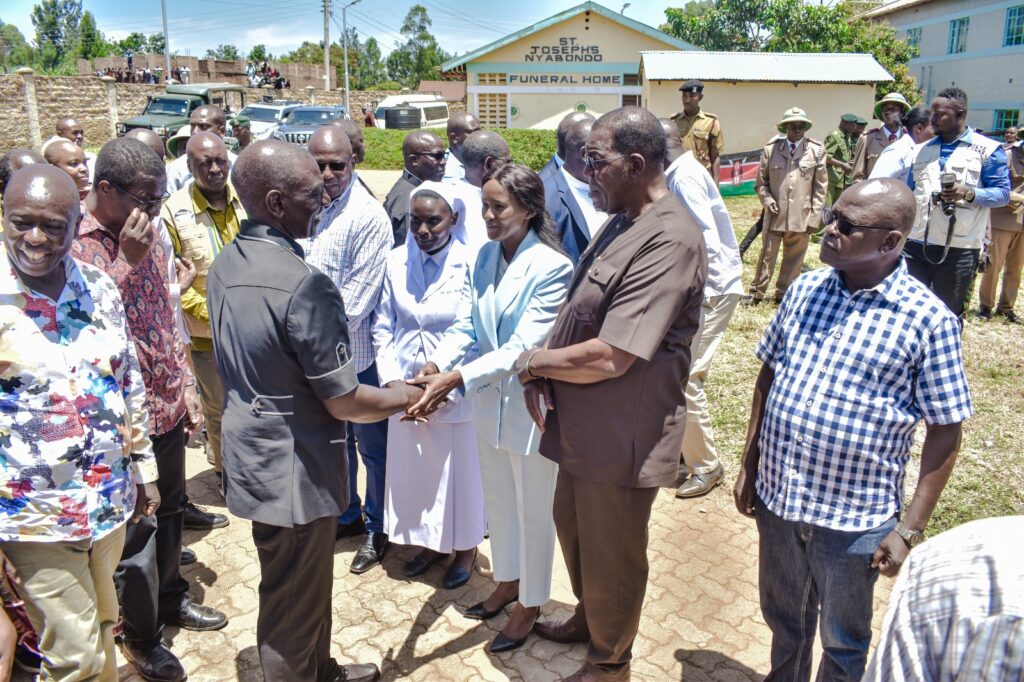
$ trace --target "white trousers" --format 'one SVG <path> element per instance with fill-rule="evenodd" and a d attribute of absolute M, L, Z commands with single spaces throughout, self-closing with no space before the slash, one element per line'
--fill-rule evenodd
<path fill-rule="evenodd" d="M 478 446 L 486 515 L 489 529 L 494 579 L 499 582 L 519 580 L 519 602 L 526 607 L 540 606 L 549 601 L 556 539 L 552 510 L 558 468 L 556 463 L 538 454 L 525 455 L 494 447 L 479 437 Z"/>
<path fill-rule="evenodd" d="M 691 365 L 689 378 L 684 391 L 687 403 L 687 420 L 681 448 L 684 461 L 688 471 L 692 475 L 709 473 L 717 468 L 719 464 L 704 386 L 715 354 L 724 336 L 728 324 L 741 298 L 741 294 L 727 294 L 708 298 L 701 305 L 699 328 L 691 343 Z"/>

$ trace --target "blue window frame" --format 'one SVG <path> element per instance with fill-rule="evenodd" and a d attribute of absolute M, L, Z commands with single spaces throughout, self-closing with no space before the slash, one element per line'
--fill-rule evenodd
<path fill-rule="evenodd" d="M 967 41 L 970 17 L 963 17 L 954 19 L 949 22 L 949 32 L 947 48 L 947 54 L 964 53 L 967 48 Z"/>
<path fill-rule="evenodd" d="M 1024 5 L 1019 5 L 1007 8 L 1004 35 L 1004 47 L 1009 46 L 1024 45 Z"/>

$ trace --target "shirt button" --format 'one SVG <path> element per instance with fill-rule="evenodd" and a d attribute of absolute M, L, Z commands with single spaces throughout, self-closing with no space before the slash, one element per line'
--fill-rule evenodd
<path fill-rule="evenodd" d="M 807 400 L 805 405 L 809 407 L 813 405 L 813 400 Z"/>
<path fill-rule="evenodd" d="M 802 443 L 803 441 L 803 436 L 798 434 L 796 438 L 797 442 Z"/>
<path fill-rule="evenodd" d="M 840 339 L 842 335 L 841 332 L 837 332 L 834 334 L 834 338 L 839 339 Z"/>

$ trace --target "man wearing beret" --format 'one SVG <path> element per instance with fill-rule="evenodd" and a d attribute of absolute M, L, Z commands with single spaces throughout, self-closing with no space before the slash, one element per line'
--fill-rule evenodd
<path fill-rule="evenodd" d="M 249 117 L 240 115 L 231 120 L 232 135 L 237 141 L 237 152 L 241 152 L 245 148 L 252 142 L 251 121 Z"/>
<path fill-rule="evenodd" d="M 683 111 L 671 117 L 678 127 L 684 151 L 692 151 L 695 157 L 709 172 L 716 181 L 719 179 L 720 157 L 724 149 L 724 141 L 719 120 L 715 115 L 701 110 L 700 103 L 703 98 L 704 84 L 698 80 L 687 80 L 679 89 L 682 94 Z"/>
<path fill-rule="evenodd" d="M 855 148 L 853 166 L 852 183 L 868 178 L 879 156 L 886 147 L 902 137 L 904 133 L 902 118 L 912 108 L 902 94 L 894 92 L 886 95 L 874 106 L 874 117 L 882 121 L 882 125 L 872 129 L 860 137 Z"/>
<path fill-rule="evenodd" d="M 855 114 L 846 113 L 841 116 L 839 127 L 826 136 L 824 142 L 827 157 L 828 189 L 825 202 L 827 206 L 832 206 L 845 188 L 850 184 L 852 169 L 853 154 L 857 139 L 854 134 L 858 118 Z"/>

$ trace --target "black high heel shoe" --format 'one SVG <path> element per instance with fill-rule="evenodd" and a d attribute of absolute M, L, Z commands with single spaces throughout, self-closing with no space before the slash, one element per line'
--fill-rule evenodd
<path fill-rule="evenodd" d="M 487 602 L 480 602 L 470 607 L 463 612 L 464 616 L 470 619 L 479 620 L 487 620 L 494 617 L 503 611 L 506 606 L 518 600 L 518 593 L 491 612 L 487 610 L 484 605 Z"/>

